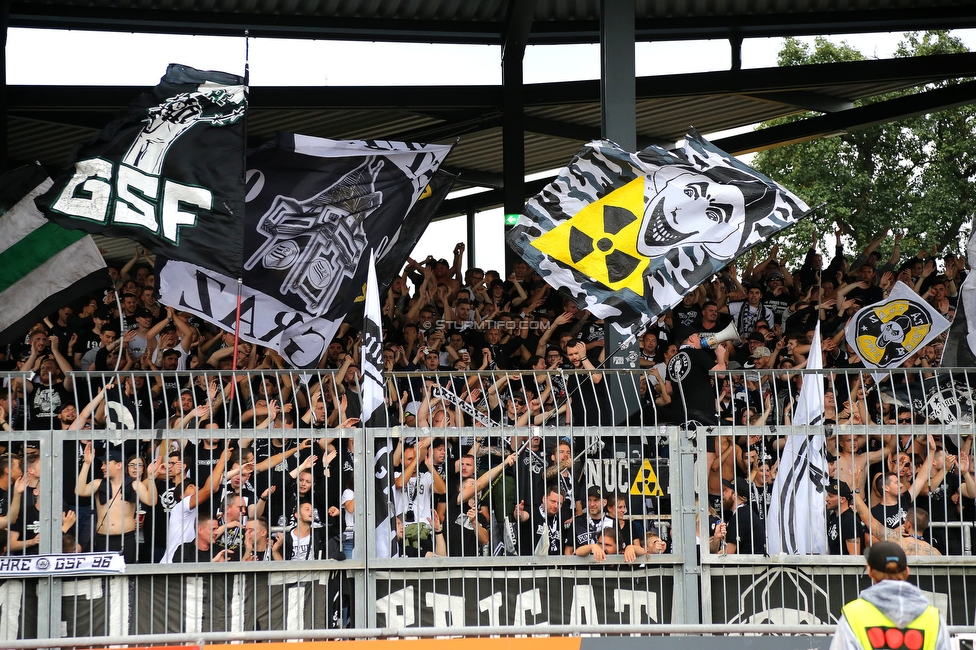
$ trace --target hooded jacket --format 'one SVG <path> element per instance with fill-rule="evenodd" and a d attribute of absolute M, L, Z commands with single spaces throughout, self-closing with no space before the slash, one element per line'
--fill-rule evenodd
<path fill-rule="evenodd" d="M 863 591 L 860 597 L 873 605 L 897 626 L 903 628 L 920 616 L 930 604 L 923 592 L 912 584 L 904 581 L 884 580 Z M 836 632 L 829 650 L 864 650 L 846 617 L 842 616 L 838 622 Z M 949 650 L 948 636 L 944 619 L 940 615 L 940 624 L 934 650 Z"/>

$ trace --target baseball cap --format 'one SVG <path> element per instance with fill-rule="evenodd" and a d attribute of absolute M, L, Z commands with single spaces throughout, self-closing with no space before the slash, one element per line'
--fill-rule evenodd
<path fill-rule="evenodd" d="M 839 481 L 837 482 L 833 482 L 828 485 L 826 489 L 828 493 L 846 498 L 850 501 L 853 501 L 853 492 L 846 482 Z"/>
<path fill-rule="evenodd" d="M 785 276 L 780 272 L 776 271 L 771 273 L 767 276 L 767 280 L 771 280 L 775 279 L 784 280 Z"/>
<path fill-rule="evenodd" d="M 103 461 L 112 461 L 121 463 L 123 461 L 122 454 L 122 450 L 119 448 L 110 446 L 107 447 L 102 455 Z"/>
<path fill-rule="evenodd" d="M 755 359 L 771 356 L 771 352 L 766 346 L 761 346 L 756 348 L 750 358 Z"/>
<path fill-rule="evenodd" d="M 141 307 L 136 309 L 134 316 L 136 318 L 152 318 L 152 313 L 147 308 Z"/>
<path fill-rule="evenodd" d="M 747 481 L 743 479 L 737 479 L 733 482 L 727 479 L 722 479 L 722 485 L 731 489 L 741 498 L 748 499 L 750 495 L 750 487 Z"/>
<path fill-rule="evenodd" d="M 879 542 L 870 546 L 865 553 L 866 560 L 870 568 L 882 572 L 887 571 L 887 564 L 891 562 L 897 562 L 897 571 L 903 571 L 907 569 L 907 558 L 905 552 L 899 545 L 891 542 Z"/>
<path fill-rule="evenodd" d="M 766 341 L 765 337 L 762 333 L 758 332 L 753 332 L 748 335 L 748 340 L 763 343 Z"/>
<path fill-rule="evenodd" d="M 104 307 L 100 307 L 95 310 L 92 317 L 101 320 L 111 320 L 111 313 L 109 309 Z"/>
<path fill-rule="evenodd" d="M 602 489 L 598 486 L 591 486 L 587 491 L 587 497 L 595 497 L 602 498 Z"/>

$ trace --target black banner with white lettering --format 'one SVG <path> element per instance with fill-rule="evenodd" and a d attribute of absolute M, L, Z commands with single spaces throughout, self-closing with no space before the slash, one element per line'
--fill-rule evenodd
<path fill-rule="evenodd" d="M 381 627 L 407 627 L 499 625 L 570 625 L 671 623 L 673 579 L 668 568 L 626 566 L 596 570 L 585 567 L 578 568 L 498 571 L 455 570 L 378 573 L 376 592 L 377 625 Z"/>
<path fill-rule="evenodd" d="M 239 278 L 243 263 L 244 172 L 244 116 L 246 108 L 246 89 L 242 78 L 227 73 L 197 70 L 172 63 L 152 93 L 141 96 L 93 140 L 81 146 L 75 153 L 72 167 L 56 179 L 52 188 L 36 200 L 37 207 L 51 220 L 68 229 L 133 239 L 170 258 L 189 262 Z"/>
<path fill-rule="evenodd" d="M 375 250 L 379 269 L 388 255 L 402 253 L 401 239 L 419 237 L 403 224 L 414 205 L 435 200 L 428 186 L 451 146 L 378 141 L 336 141 L 285 133 L 248 157 L 243 285 L 241 289 L 241 339 L 275 348 L 295 367 L 314 367 L 357 298 L 363 294 L 369 249 Z M 229 331 L 234 329 L 238 295 L 237 277 L 211 272 L 207 266 L 168 260 L 157 260 L 161 302 L 190 312 Z"/>

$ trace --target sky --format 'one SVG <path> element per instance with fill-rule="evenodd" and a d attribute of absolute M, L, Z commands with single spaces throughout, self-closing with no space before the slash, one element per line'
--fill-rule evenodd
<path fill-rule="evenodd" d="M 243 75 L 247 49 L 251 86 L 289 85 L 293 86 L 484 85 L 501 83 L 500 50 L 499 46 L 418 44 L 270 39 L 250 39 L 246 48 L 244 37 L 184 36 L 10 28 L 6 41 L 7 83 L 11 85 L 155 85 L 170 62 Z M 642 43 L 636 45 L 636 75 L 645 76 L 726 70 L 730 64 L 730 46 L 726 40 Z M 600 78 L 599 45 L 564 45 L 527 47 L 524 63 L 525 84 Z M 475 216 L 476 267 L 501 270 L 504 261 L 502 211 L 498 208 Z M 414 251 L 414 259 L 424 259 L 429 254 L 450 259 L 455 242 L 467 242 L 464 216 L 431 224 Z M 902 37 L 901 33 L 830 36 L 833 41 L 845 40 L 870 58 L 891 58 Z M 742 48 L 743 68 L 773 67 L 782 42 L 781 38 L 745 39 Z M 976 30 L 959 30 L 952 33 L 962 39 L 971 50 L 976 50 Z M 802 37 L 802 41 L 812 44 L 814 37 Z M 703 134 L 707 138 L 720 137 L 724 134 Z"/>

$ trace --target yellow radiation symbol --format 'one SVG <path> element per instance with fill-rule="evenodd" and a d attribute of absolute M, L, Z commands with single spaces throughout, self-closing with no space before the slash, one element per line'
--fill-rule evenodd
<path fill-rule="evenodd" d="M 654 471 L 650 461 L 645 459 L 641 468 L 638 472 L 630 489 L 630 495 L 653 496 L 663 496 L 664 494 L 658 483 L 658 479 Z"/>
<path fill-rule="evenodd" d="M 546 255 L 576 269 L 590 278 L 613 290 L 629 289 L 640 296 L 645 295 L 643 277 L 650 259 L 637 253 L 637 243 L 643 211 L 646 179 L 642 176 L 593 203 L 586 206 L 570 219 L 534 240 L 531 245 Z"/>

